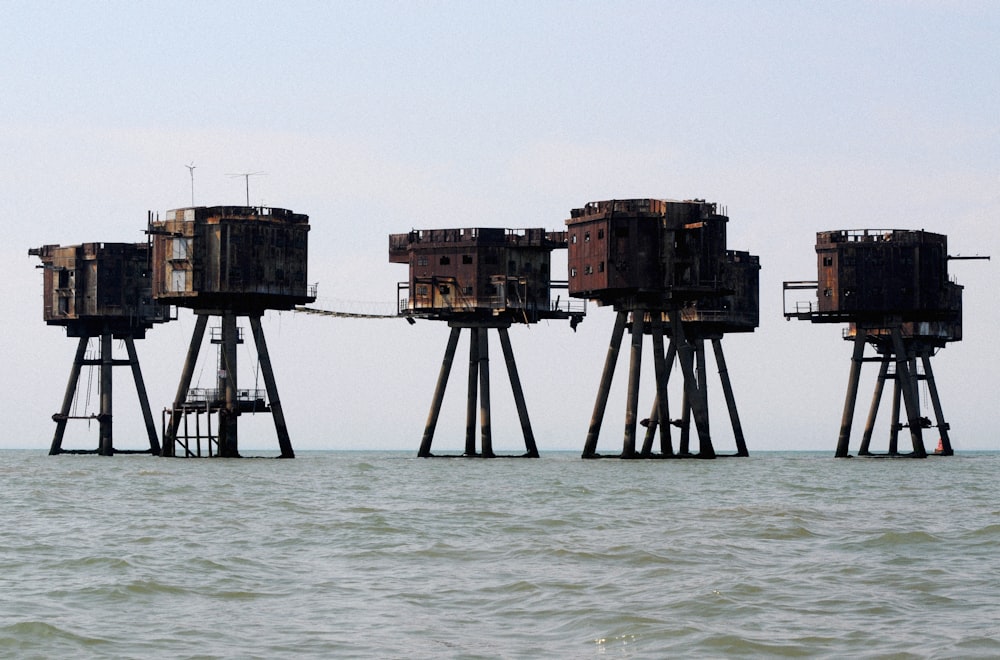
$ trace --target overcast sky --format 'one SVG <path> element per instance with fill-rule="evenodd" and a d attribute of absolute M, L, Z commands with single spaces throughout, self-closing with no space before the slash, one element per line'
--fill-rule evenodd
<path fill-rule="evenodd" d="M 1000 5 L 994 2 L 310 2 L 0 2 L 5 27 L 0 45 L 0 209 L 4 225 L 0 267 L 6 294 L 1 392 L 4 447 L 48 448 L 76 342 L 42 321 L 41 274 L 27 249 L 45 244 L 142 240 L 146 214 L 191 205 L 191 162 L 196 205 L 244 204 L 246 191 L 239 172 L 266 172 L 250 179 L 250 203 L 288 208 L 311 216 L 309 281 L 319 282 L 318 308 L 391 309 L 406 267 L 388 263 L 387 234 L 421 228 L 493 226 L 562 228 L 572 208 L 612 197 L 705 198 L 729 209 L 729 246 L 761 256 L 761 325 L 755 333 L 723 340 L 749 449 L 835 449 L 851 351 L 839 327 L 783 320 L 781 282 L 815 278 L 815 232 L 854 228 L 922 229 L 948 234 L 950 254 L 1000 254 Z M 444 323 L 337 319 L 271 312 L 264 324 L 295 449 L 417 449 L 448 332 Z M 510 331 L 540 451 L 582 449 L 613 322 L 613 310 L 593 306 L 576 333 L 556 321 Z M 949 264 L 964 289 L 965 340 L 942 351 L 933 362 L 956 449 L 998 449 L 997 261 Z M 137 347 L 155 415 L 173 399 L 194 320 L 182 309 L 178 321 L 154 329 Z M 496 337 L 492 337 L 493 438 L 497 450 L 524 449 Z M 436 450 L 463 446 L 466 349 L 464 337 L 434 444 Z M 119 449 L 144 445 L 141 418 L 127 369 L 118 369 L 115 384 L 115 441 Z M 621 450 L 627 364 L 623 353 L 598 450 Z M 241 421 L 241 448 L 278 448 L 269 415 Z M 711 360 L 712 433 L 719 451 L 732 449 L 732 438 Z M 81 421 L 70 425 L 65 448 L 97 447 L 97 429 Z M 852 454 L 857 448 L 876 367 L 871 365 L 861 388 Z M 206 345 L 195 385 L 212 386 L 214 352 Z M 254 387 L 252 341 L 241 352 L 241 386 Z M 640 408 L 652 405 L 651 359 Z"/>

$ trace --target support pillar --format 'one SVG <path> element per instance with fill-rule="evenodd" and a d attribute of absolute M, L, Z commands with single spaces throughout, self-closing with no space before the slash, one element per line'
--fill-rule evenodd
<path fill-rule="evenodd" d="M 893 328 L 891 332 L 893 344 L 896 355 L 897 384 L 901 388 L 913 449 L 913 457 L 926 457 L 926 452 L 922 439 L 922 428 L 919 410 L 919 399 L 916 386 L 916 374 L 910 371 L 908 353 L 904 345 L 900 328 Z"/>
<path fill-rule="evenodd" d="M 941 450 L 938 455 L 947 456 L 952 456 L 954 453 L 951 443 L 949 433 L 949 426 L 945 419 L 930 361 L 930 350 L 924 350 L 921 354 L 921 358 L 924 368 L 925 376 L 929 391 L 937 425 L 940 434 Z"/>
<path fill-rule="evenodd" d="M 635 437 L 637 420 L 638 397 L 641 369 L 641 363 L 644 333 L 644 321 L 645 313 L 642 309 L 634 312 L 630 331 L 631 335 L 630 362 L 625 421 L 625 429 L 622 453 L 622 458 L 633 458 L 635 454 Z"/>
<path fill-rule="evenodd" d="M 531 427 L 523 392 L 514 357 L 507 328 L 502 327 L 498 329 L 501 345 L 505 359 L 508 373 L 525 443 L 526 457 L 537 458 L 539 455 Z"/>
<path fill-rule="evenodd" d="M 722 386 L 734 434 L 734 438 L 737 451 L 736 455 L 742 457 L 749 456 L 735 401 L 734 395 L 721 343 L 721 338 L 712 338 L 712 343 Z"/>
<path fill-rule="evenodd" d="M 882 360 L 873 395 L 860 448 L 858 454 L 860 456 L 870 455 L 870 443 L 873 433 L 881 398 L 884 390 L 884 385 L 891 359 L 888 354 Z"/>
<path fill-rule="evenodd" d="M 77 348 L 60 411 L 54 418 L 56 422 L 56 428 L 50 448 L 49 455 L 56 455 L 62 452 L 62 443 L 69 414 L 72 406 L 72 402 L 77 389 L 80 374 L 90 337 L 84 336 L 79 339 Z"/>
<path fill-rule="evenodd" d="M 263 373 L 268 400 L 274 422 L 280 450 L 280 458 L 294 458 L 294 452 L 292 448 L 289 435 L 280 400 L 265 338 L 261 323 L 261 315 L 251 315 L 249 319 L 261 367 Z"/>
<path fill-rule="evenodd" d="M 113 376 L 112 334 L 108 331 L 104 331 L 100 339 L 101 350 L 100 367 L 100 400 L 99 427 L 99 445 L 98 454 L 105 456 L 110 456 L 114 454 L 113 443 L 113 412 L 112 408 Z"/>
<path fill-rule="evenodd" d="M 855 334 L 852 361 L 848 385 L 842 417 L 840 433 L 835 457 L 847 457 L 849 453 L 849 442 L 854 413 L 866 338 L 864 331 L 860 328 L 855 328 Z"/>
<path fill-rule="evenodd" d="M 153 418 L 148 400 L 148 396 L 142 375 L 133 338 L 129 335 L 125 340 L 132 372 L 135 383 L 149 442 L 151 454 L 158 455 L 161 451 Z"/>
<path fill-rule="evenodd" d="M 478 385 L 479 353 L 479 343 L 478 338 L 479 328 L 470 328 L 470 345 L 466 417 L 465 456 L 477 456 L 475 439 Z"/>
<path fill-rule="evenodd" d="M 582 456 L 584 458 L 592 458 L 596 456 L 596 448 L 608 398 L 627 318 L 627 312 L 619 311 L 617 315 L 594 408 Z"/>
<path fill-rule="evenodd" d="M 417 457 L 430 457 L 433 437 L 439 417 L 440 411 L 451 370 L 461 330 L 459 327 L 452 327 L 430 408 Z"/>
<path fill-rule="evenodd" d="M 235 312 L 225 311 L 222 315 L 222 332 L 221 363 L 219 367 L 219 379 L 218 388 L 225 404 L 220 411 L 219 457 L 239 457 L 238 444 L 238 417 L 239 413 L 238 390 L 238 349 L 238 333 Z"/>
<path fill-rule="evenodd" d="M 479 390 L 481 441 L 481 453 L 484 458 L 495 458 L 492 448 L 491 412 L 488 339 L 488 328 L 477 328 L 478 339 L 479 377 Z"/>
<path fill-rule="evenodd" d="M 177 433 L 182 415 L 181 410 L 187 397 L 200 349 L 208 322 L 208 315 L 200 314 L 196 316 L 196 322 L 189 348 L 183 367 L 181 377 L 174 400 L 169 424 L 163 439 L 162 456 L 169 457 L 175 456 Z"/>

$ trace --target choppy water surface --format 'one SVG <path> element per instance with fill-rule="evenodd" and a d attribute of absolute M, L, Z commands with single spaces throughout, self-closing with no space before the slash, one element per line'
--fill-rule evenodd
<path fill-rule="evenodd" d="M 537 460 L 415 459 L 410 453 L 372 452 L 305 453 L 294 460 L 161 459 L 145 456 L 45 456 L 43 452 L 2 451 L 0 457 L 3 522 L 0 539 L 0 657 L 504 657 L 825 656 L 1000 657 L 1000 453 L 920 460 L 834 459 L 827 454 L 759 453 L 750 458 L 707 461 L 582 461 L 574 454 L 548 454 Z"/>

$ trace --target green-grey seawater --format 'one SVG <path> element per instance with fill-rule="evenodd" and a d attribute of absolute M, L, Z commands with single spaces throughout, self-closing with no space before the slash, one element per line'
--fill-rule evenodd
<path fill-rule="evenodd" d="M 195 658 L 365 657 L 378 658 L 799 657 L 1000 657 L 1000 453 L 912 459 L 832 459 L 829 453 L 756 453 L 747 459 L 668 461 L 580 460 L 575 453 L 550 453 L 537 460 L 418 459 L 408 452 L 306 452 L 294 460 L 163 459 L 146 456 L 46 456 L 42 451 L 0 451 L 3 522 L 0 541 L 0 657 Z"/>

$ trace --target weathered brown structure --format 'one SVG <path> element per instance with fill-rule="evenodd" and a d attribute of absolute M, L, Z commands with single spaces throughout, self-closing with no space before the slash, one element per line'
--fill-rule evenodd
<path fill-rule="evenodd" d="M 849 323 L 844 338 L 853 343 L 852 363 L 836 452 L 837 457 L 849 457 L 850 438 L 862 365 L 866 362 L 879 362 L 880 368 L 858 455 L 875 455 L 869 448 L 886 379 L 893 381 L 893 399 L 887 456 L 899 456 L 898 431 L 908 428 L 912 446 L 911 457 L 928 456 L 922 437 L 923 429 L 937 427 L 940 439 L 937 455 L 953 455 L 948 424 L 945 420 L 929 358 L 939 349 L 962 338 L 962 287 L 948 278 L 948 259 L 946 236 L 921 230 L 865 229 L 818 232 L 816 244 L 818 280 L 784 282 L 784 316 L 817 323 Z M 936 423 L 921 413 L 918 384 L 921 380 L 927 383 Z M 815 300 L 796 301 L 789 309 L 788 291 L 815 290 Z M 877 357 L 865 358 L 866 344 L 874 347 Z M 900 423 L 900 402 L 905 406 L 906 423 Z"/>
<path fill-rule="evenodd" d="M 566 248 L 566 232 L 547 232 L 541 229 L 460 228 L 456 229 L 417 230 L 389 236 L 389 261 L 409 264 L 409 280 L 398 286 L 398 312 L 409 320 L 420 318 L 446 321 L 452 329 L 445 353 L 418 455 L 429 458 L 440 410 L 461 330 L 468 327 L 470 336 L 466 434 L 464 456 L 493 457 L 489 382 L 488 329 L 498 330 L 523 433 L 527 457 L 538 457 L 538 452 L 529 419 L 507 329 L 514 323 L 532 324 L 544 319 L 569 319 L 574 327 L 585 315 L 585 304 L 551 298 L 552 289 L 565 289 L 567 283 L 550 281 L 551 250 Z M 476 449 L 475 431 L 477 399 L 479 403 L 480 429 L 480 451 Z"/>
<path fill-rule="evenodd" d="M 273 416 L 282 458 L 294 457 L 261 324 L 263 313 L 269 309 L 285 310 L 315 300 L 315 286 L 307 285 L 308 216 L 284 209 L 260 207 L 220 206 L 186 208 L 169 211 L 165 220 L 151 222 L 149 231 L 153 238 L 153 294 L 158 302 L 191 308 L 198 317 L 173 406 L 165 412 L 163 456 L 177 456 L 176 444 L 181 444 L 185 456 L 201 456 L 202 433 L 198 416 L 203 413 L 208 417 L 207 453 L 227 457 L 238 457 L 237 419 L 244 412 L 269 412 Z M 241 315 L 249 318 L 266 387 L 266 401 L 262 392 L 237 388 L 237 345 L 243 341 L 236 320 Z M 221 316 L 221 327 L 211 340 L 219 346 L 219 375 L 216 389 L 190 390 L 191 379 L 210 316 Z M 189 414 L 195 414 L 196 434 L 180 433 L 182 423 L 187 430 Z M 211 414 L 218 413 L 218 437 L 211 435 Z"/>
<path fill-rule="evenodd" d="M 99 442 L 97 450 L 74 450 L 73 453 L 95 453 L 112 456 L 117 451 L 113 445 L 112 375 L 114 366 L 130 366 L 132 371 L 148 435 L 149 448 L 141 453 L 159 453 L 160 448 L 135 347 L 134 340 L 144 338 L 146 331 L 156 324 L 171 320 L 169 307 L 155 303 L 151 293 L 149 246 L 145 243 L 93 243 L 69 246 L 49 245 L 29 250 L 29 255 L 40 257 L 43 270 L 43 318 L 47 324 L 66 327 L 67 336 L 80 338 L 60 412 L 54 415 L 56 429 L 50 448 L 51 455 L 67 452 L 62 445 L 68 419 L 97 419 L 99 423 Z M 100 414 L 76 416 L 70 414 L 83 365 L 100 366 Z M 128 360 L 115 360 L 112 353 L 112 339 L 124 340 L 128 354 Z M 88 359 L 86 352 L 91 337 L 100 338 L 100 357 Z"/>
<path fill-rule="evenodd" d="M 716 457 L 709 430 L 705 341 L 712 343 L 733 429 L 738 456 L 748 455 L 721 344 L 724 332 L 753 332 L 759 321 L 758 256 L 727 249 L 727 216 L 713 203 L 697 200 L 628 199 L 594 202 L 572 211 L 568 226 L 569 294 L 615 307 L 617 316 L 583 454 L 584 458 L 598 457 L 597 444 L 622 339 L 626 326 L 631 332 L 630 364 L 624 439 L 621 457 Z M 637 408 L 643 339 L 647 333 L 652 335 L 657 392 L 642 448 L 636 449 Z M 684 376 L 680 419 L 669 418 L 667 386 L 676 356 Z M 700 445 L 696 453 L 689 450 L 689 428 L 693 415 Z M 674 451 L 670 430 L 671 425 L 680 427 L 679 447 Z M 657 429 L 659 433 L 659 453 L 652 450 Z M 664 335 L 670 340 L 664 352 Z"/>

